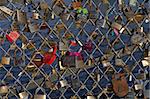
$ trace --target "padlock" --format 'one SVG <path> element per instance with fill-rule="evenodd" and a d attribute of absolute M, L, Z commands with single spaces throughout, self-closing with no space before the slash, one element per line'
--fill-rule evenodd
<path fill-rule="evenodd" d="M 77 96 L 71 96 L 71 98 L 69 99 L 78 99 Z"/>
<path fill-rule="evenodd" d="M 27 39 L 24 35 L 20 35 L 19 39 L 20 38 L 22 42 L 22 43 L 26 44 L 27 43 Z"/>
<path fill-rule="evenodd" d="M 35 66 L 31 64 L 27 65 L 26 71 L 27 70 L 28 72 L 32 72 L 36 70 L 36 66 Z"/>
<path fill-rule="evenodd" d="M 117 96 L 122 97 L 126 96 L 128 92 L 128 84 L 124 75 L 124 73 L 119 73 L 114 75 L 113 74 L 112 79 L 113 89 Z"/>
<path fill-rule="evenodd" d="M 19 95 L 20 99 L 28 99 L 29 95 L 27 92 L 23 92 L 19 93 Z"/>
<path fill-rule="evenodd" d="M 143 40 L 143 35 L 140 34 L 136 32 L 137 33 L 134 33 L 131 37 L 131 42 L 136 45 L 139 45 Z"/>
<path fill-rule="evenodd" d="M 106 60 L 102 60 L 103 67 L 107 67 L 111 66 L 110 62 Z"/>
<path fill-rule="evenodd" d="M 5 65 L 9 65 L 10 63 L 10 59 L 11 61 L 10 57 L 4 57 L 6 56 L 2 57 L 1 64 Z"/>
<path fill-rule="evenodd" d="M 135 92 L 130 88 L 128 93 L 126 97 L 125 95 L 125 99 L 135 99 Z"/>
<path fill-rule="evenodd" d="M 0 6 L 0 10 L 7 14 L 11 16 L 13 15 L 14 11 L 13 11 L 10 9 L 4 6 Z"/>
<path fill-rule="evenodd" d="M 39 26 L 37 24 L 33 24 L 29 23 L 28 26 L 31 33 L 38 32 L 39 30 Z"/>
<path fill-rule="evenodd" d="M 130 7 L 124 7 L 123 10 L 124 15 L 126 16 L 128 20 L 132 21 L 134 16 L 134 12 L 132 11 Z"/>
<path fill-rule="evenodd" d="M 146 99 L 149 99 L 150 97 L 149 92 L 150 94 L 150 89 L 146 89 L 145 91 L 144 89 L 144 95 Z"/>
<path fill-rule="evenodd" d="M 40 8 L 43 10 L 47 10 L 48 8 L 48 4 L 45 2 L 40 2 Z"/>
<path fill-rule="evenodd" d="M 72 5 L 73 9 L 76 10 L 80 8 L 81 6 L 82 8 L 81 2 L 80 2 L 76 1 L 78 2 L 73 2 Z"/>
<path fill-rule="evenodd" d="M 3 67 L 3 64 L 0 63 L 0 68 Z"/>
<path fill-rule="evenodd" d="M 62 15 L 60 16 L 63 22 L 64 22 L 68 21 L 70 17 L 70 13 L 62 13 L 64 14 L 60 14 Z"/>
<path fill-rule="evenodd" d="M 19 10 L 17 10 L 17 21 L 22 24 L 26 24 L 27 22 L 27 18 L 26 13 Z"/>
<path fill-rule="evenodd" d="M 67 51 L 68 49 L 68 41 L 65 39 L 61 39 L 61 41 L 59 43 L 59 50 L 62 51 Z"/>
<path fill-rule="evenodd" d="M 75 60 L 75 58 L 76 56 L 63 55 L 61 58 L 61 63 L 63 67 L 76 67 Z"/>
<path fill-rule="evenodd" d="M 75 89 L 80 87 L 80 83 L 79 79 L 75 78 L 72 78 L 71 81 L 72 88 Z"/>
<path fill-rule="evenodd" d="M 40 67 L 43 63 L 43 58 L 41 54 L 39 53 L 41 52 L 38 52 L 34 53 L 32 62 L 38 67 Z"/>
<path fill-rule="evenodd" d="M 81 28 L 82 23 L 81 22 L 83 21 L 79 20 L 75 22 L 77 28 Z"/>
<path fill-rule="evenodd" d="M 0 94 L 4 94 L 8 93 L 9 89 L 10 88 L 6 85 L 2 85 L 1 87 L 0 85 Z"/>
<path fill-rule="evenodd" d="M 130 0 L 129 3 L 130 6 L 136 6 L 137 0 Z"/>
<path fill-rule="evenodd" d="M 19 38 L 20 34 L 16 31 L 12 31 L 8 34 L 6 34 L 6 38 L 8 39 L 10 43 L 14 42 Z"/>
<path fill-rule="evenodd" d="M 46 95 L 44 94 L 37 94 L 37 93 L 40 89 L 41 88 L 37 88 L 34 96 L 34 99 L 46 99 Z"/>
<path fill-rule="evenodd" d="M 48 21 L 49 19 L 53 19 L 52 17 L 52 13 L 54 17 L 54 12 L 53 12 L 49 9 L 48 9 L 44 12 L 44 16 L 41 18 L 45 21 Z"/>
<path fill-rule="evenodd" d="M 57 24 L 56 27 L 58 31 L 59 32 L 65 29 L 64 25 L 61 23 L 59 24 Z"/>
<path fill-rule="evenodd" d="M 43 56 L 44 56 L 43 59 L 43 63 L 50 65 L 55 61 L 56 57 L 57 46 L 55 45 L 51 45 L 52 47 L 52 52 L 45 52 Z"/>
<path fill-rule="evenodd" d="M 108 83 L 106 89 L 108 93 L 112 93 L 113 92 L 113 88 L 112 84 L 109 83 L 109 85 Z"/>
<path fill-rule="evenodd" d="M 34 11 L 33 14 L 32 18 L 36 20 L 38 20 L 40 16 L 38 12 Z"/>
<path fill-rule="evenodd" d="M 83 49 L 88 51 L 91 52 L 93 47 L 92 41 L 90 41 L 86 42 L 83 46 Z"/>
<path fill-rule="evenodd" d="M 14 20 L 11 26 L 11 30 L 14 31 L 19 31 L 19 24 L 15 21 Z"/>
<path fill-rule="evenodd" d="M 61 7 L 57 5 L 55 5 L 53 9 L 53 12 L 58 16 L 59 16 L 63 13 L 64 9 Z"/>
<path fill-rule="evenodd" d="M 107 4 L 110 2 L 107 0 L 102 0 L 102 3 Z"/>
<path fill-rule="evenodd" d="M 122 59 L 118 58 L 116 58 L 115 61 L 115 65 L 118 66 L 124 66 L 125 65 Z"/>
<path fill-rule="evenodd" d="M 13 3 L 25 4 L 25 1 L 23 0 L 12 0 L 12 4 Z"/>
<path fill-rule="evenodd" d="M 98 37 L 98 33 L 94 31 L 95 32 L 92 32 L 91 36 L 92 40 L 94 40 Z"/>
<path fill-rule="evenodd" d="M 143 89 L 143 85 L 141 84 L 135 84 L 134 86 L 135 90 L 142 90 Z"/>
<path fill-rule="evenodd" d="M 51 82 L 54 82 L 58 80 L 59 78 L 59 76 L 55 69 L 52 69 L 52 74 L 50 78 Z"/>
<path fill-rule="evenodd" d="M 62 60 L 58 60 L 60 61 L 58 62 L 60 70 L 63 70 L 61 71 L 66 70 L 66 67 L 62 66 Z M 65 55 L 65 54 L 64 53 L 64 55 Z"/>
<path fill-rule="evenodd" d="M 0 2 L 0 6 L 2 6 L 6 4 L 7 4 L 7 0 L 3 0 Z"/>
<path fill-rule="evenodd" d="M 76 68 L 83 68 L 91 66 L 90 64 L 86 65 L 84 63 L 82 59 L 76 59 Z M 76 56 L 76 58 L 77 58 L 77 57 Z"/>
<path fill-rule="evenodd" d="M 97 98 L 91 95 L 87 95 L 87 99 L 95 99 Z"/>
<path fill-rule="evenodd" d="M 66 80 L 63 80 L 59 81 L 59 82 L 61 86 L 61 87 L 65 87 L 69 85 L 68 84 Z"/>
<path fill-rule="evenodd" d="M 33 50 L 34 50 L 35 46 L 35 42 L 34 44 L 33 42 L 29 40 L 29 43 L 26 45 L 24 46 L 28 48 L 26 49 Z"/>
<path fill-rule="evenodd" d="M 5 39 L 4 36 L 0 35 L 0 44 L 3 44 Z"/>
<path fill-rule="evenodd" d="M 118 30 L 121 30 L 122 26 L 121 24 L 114 22 L 113 22 L 111 26 L 113 27 L 111 28 L 114 28 Z"/>
<path fill-rule="evenodd" d="M 144 59 L 141 61 L 143 66 L 146 67 L 146 66 L 150 66 L 150 58 L 146 59 Z"/>
<path fill-rule="evenodd" d="M 50 80 L 46 80 L 45 83 L 46 88 L 53 89 L 51 90 L 56 90 L 55 86 Z"/>
<path fill-rule="evenodd" d="M 146 78 L 146 73 L 143 72 L 139 72 L 136 76 L 137 79 L 140 80 L 145 80 Z"/>

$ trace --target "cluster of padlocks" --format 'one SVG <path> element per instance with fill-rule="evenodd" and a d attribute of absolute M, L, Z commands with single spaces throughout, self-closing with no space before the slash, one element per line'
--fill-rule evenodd
<path fill-rule="evenodd" d="M 150 55 L 150 36 L 149 27 L 150 17 L 149 0 L 0 0 L 0 99 L 150 99 L 149 83 L 150 85 L 149 77 Z"/>

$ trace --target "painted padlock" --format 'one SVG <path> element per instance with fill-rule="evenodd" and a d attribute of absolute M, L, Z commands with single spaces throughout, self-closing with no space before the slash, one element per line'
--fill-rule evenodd
<path fill-rule="evenodd" d="M 53 52 L 45 52 L 44 55 L 43 59 L 43 63 L 50 65 L 55 61 L 56 57 L 57 46 L 55 45 L 53 45 L 52 48 L 53 48 Z"/>

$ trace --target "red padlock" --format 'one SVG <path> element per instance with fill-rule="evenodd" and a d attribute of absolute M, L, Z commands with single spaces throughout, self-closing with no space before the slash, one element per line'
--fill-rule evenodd
<path fill-rule="evenodd" d="M 48 52 L 44 53 L 43 62 L 44 63 L 50 65 L 55 61 L 56 57 L 57 46 L 56 45 L 51 48 L 53 48 L 53 52 Z"/>

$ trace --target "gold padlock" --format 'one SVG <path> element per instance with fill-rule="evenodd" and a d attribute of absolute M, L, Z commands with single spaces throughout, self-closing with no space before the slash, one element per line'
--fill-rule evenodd
<path fill-rule="evenodd" d="M 20 99 L 28 99 L 28 95 L 29 96 L 27 92 L 23 92 L 19 93 L 19 95 Z"/>
<path fill-rule="evenodd" d="M 10 57 L 2 57 L 1 63 L 4 65 L 9 65 L 10 63 Z"/>
<path fill-rule="evenodd" d="M 9 89 L 8 86 L 4 85 L 5 86 L 1 86 L 0 89 L 0 94 L 4 94 L 8 92 Z"/>
<path fill-rule="evenodd" d="M 34 99 L 46 99 L 46 95 L 42 95 L 36 94 L 35 96 L 34 94 Z"/>

